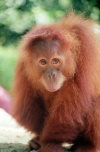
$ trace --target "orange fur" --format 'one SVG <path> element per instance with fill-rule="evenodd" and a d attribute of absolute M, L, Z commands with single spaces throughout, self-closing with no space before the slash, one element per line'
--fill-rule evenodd
<path fill-rule="evenodd" d="M 13 105 L 13 115 L 19 123 L 30 131 L 35 133 L 40 136 L 41 146 L 41 152 L 64 152 L 64 148 L 59 145 L 64 142 L 76 144 L 72 147 L 72 151 L 77 152 L 96 152 L 98 148 L 100 151 L 100 107 L 99 103 L 100 87 L 100 54 L 99 49 L 98 40 L 93 30 L 93 25 L 94 23 L 88 20 L 82 19 L 82 17 L 71 14 L 59 22 L 52 25 L 48 25 L 46 26 L 33 28 L 25 37 L 23 43 L 22 50 L 22 54 L 16 70 L 16 74 L 14 90 L 15 101 Z M 34 44 L 35 40 L 39 38 L 43 38 L 45 39 L 50 38 L 54 38 L 57 37 L 65 49 L 66 57 L 66 63 L 68 63 L 64 68 L 64 72 L 65 74 L 69 72 L 74 71 L 71 78 L 67 82 L 66 80 L 64 84 L 58 92 L 51 93 L 44 90 L 37 80 L 39 76 L 36 72 L 34 67 L 32 63 L 32 54 L 36 50 L 33 50 L 32 44 Z M 72 60 L 74 61 L 72 65 Z M 67 55 L 68 52 L 69 58 Z"/>

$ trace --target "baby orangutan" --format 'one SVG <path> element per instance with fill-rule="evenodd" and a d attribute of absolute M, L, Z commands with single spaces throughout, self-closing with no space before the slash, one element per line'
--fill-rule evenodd
<path fill-rule="evenodd" d="M 99 99 L 100 91 L 100 54 L 98 42 L 97 38 L 93 30 L 93 22 L 83 19 L 79 16 L 73 15 L 75 14 L 71 14 L 59 22 L 52 25 L 48 25 L 44 26 L 36 27 L 26 34 L 24 38 L 23 43 L 20 59 L 17 66 L 15 79 L 14 94 L 13 115 L 16 120 L 29 131 L 36 134 L 38 139 L 41 141 L 34 139 L 30 142 L 32 148 L 38 149 L 39 147 L 39 152 L 65 152 L 65 149 L 62 145 L 62 143 L 66 142 L 73 145 L 71 148 L 71 152 L 96 152 L 100 150 L 100 97 Z"/>

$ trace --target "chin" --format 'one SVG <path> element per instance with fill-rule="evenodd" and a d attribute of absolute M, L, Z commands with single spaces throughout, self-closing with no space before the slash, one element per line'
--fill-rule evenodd
<path fill-rule="evenodd" d="M 46 86 L 45 88 L 47 91 L 52 93 L 55 92 L 59 91 L 61 89 L 62 85 L 57 85 L 59 86 L 52 87 L 48 87 Z"/>

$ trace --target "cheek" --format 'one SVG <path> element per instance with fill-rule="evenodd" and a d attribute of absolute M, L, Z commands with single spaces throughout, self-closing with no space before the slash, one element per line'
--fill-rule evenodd
<path fill-rule="evenodd" d="M 59 74 L 61 75 L 58 75 L 58 79 L 56 83 L 57 87 L 60 88 L 61 88 L 63 84 L 67 79 L 63 74 Z"/>
<path fill-rule="evenodd" d="M 32 79 L 30 80 L 36 82 L 37 81 L 41 78 L 42 74 L 41 73 L 36 67 L 34 64 L 30 63 L 29 64 L 27 63 L 25 68 L 26 68 L 27 75 L 29 79 Z"/>

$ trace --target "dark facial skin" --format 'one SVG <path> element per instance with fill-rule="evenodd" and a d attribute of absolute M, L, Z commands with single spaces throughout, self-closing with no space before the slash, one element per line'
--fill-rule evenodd
<path fill-rule="evenodd" d="M 66 79 L 62 72 L 62 69 L 64 65 L 64 55 L 63 51 L 61 52 L 59 43 L 56 42 L 58 41 L 55 41 L 51 40 L 53 41 L 41 42 L 39 44 L 37 48 L 36 46 L 36 54 L 34 56 L 34 62 L 36 66 L 37 71 L 41 73 L 41 77 L 39 81 L 40 81 L 46 90 L 50 92 L 54 92 L 60 89 Z M 40 50 L 39 48 L 40 46 Z"/>

